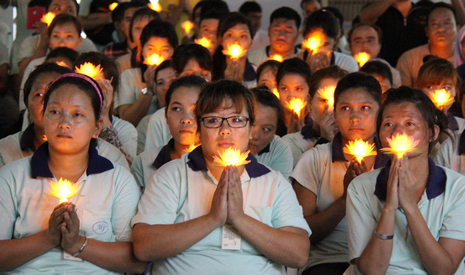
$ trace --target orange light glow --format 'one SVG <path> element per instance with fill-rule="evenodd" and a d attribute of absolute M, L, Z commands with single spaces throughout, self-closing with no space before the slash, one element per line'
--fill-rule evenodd
<path fill-rule="evenodd" d="M 47 26 L 50 26 L 51 23 L 55 17 L 55 14 L 50 12 L 48 12 L 48 13 L 42 16 L 41 21 L 42 22 L 47 24 Z"/>
<path fill-rule="evenodd" d="M 280 97 L 279 93 L 277 89 L 278 88 L 274 88 L 272 91 L 275 96 L 279 99 Z"/>
<path fill-rule="evenodd" d="M 150 8 L 155 11 L 157 12 L 161 12 L 162 10 L 162 8 L 158 1 L 155 2 L 154 0 L 155 3 L 152 3 L 154 2 L 148 4 L 149 8 Z"/>
<path fill-rule="evenodd" d="M 387 138 L 390 148 L 382 148 L 381 151 L 382 151 L 386 154 L 397 154 L 398 158 L 402 158 L 404 154 L 408 153 L 409 152 L 421 152 L 420 150 L 415 148 L 419 143 L 419 140 L 414 140 L 414 138 L 403 133 L 404 134 L 395 134 L 397 135 L 392 137 L 392 139 L 388 138 Z"/>
<path fill-rule="evenodd" d="M 321 98 L 327 100 L 328 107 L 328 111 L 332 111 L 334 108 L 334 96 L 335 86 L 327 86 L 323 88 L 318 90 L 318 92 Z"/>
<path fill-rule="evenodd" d="M 79 69 L 76 65 L 75 70 L 75 72 L 78 73 L 86 75 L 97 81 L 105 78 L 103 72 L 103 68 L 101 68 L 100 63 L 98 66 L 94 66 L 93 64 L 89 62 L 86 62 L 79 67 Z"/>
<path fill-rule="evenodd" d="M 183 22 L 181 26 L 184 30 L 186 35 L 189 35 L 190 32 L 194 26 L 194 24 L 190 21 L 187 21 Z"/>
<path fill-rule="evenodd" d="M 297 114 L 300 119 L 301 114 L 301 110 L 306 106 L 306 103 L 304 102 L 299 98 L 294 98 L 289 101 L 291 102 L 287 102 L 287 108 L 291 110 Z"/>
<path fill-rule="evenodd" d="M 449 104 L 453 102 L 454 100 L 453 96 L 452 98 L 450 92 L 449 92 L 444 89 L 440 89 L 442 90 L 437 90 L 431 95 L 433 103 L 435 104 L 438 109 L 440 109 L 444 108 L 444 106 Z"/>
<path fill-rule="evenodd" d="M 113 11 L 119 4 L 117 2 L 113 2 L 115 3 L 110 4 L 109 9 L 111 11 Z"/>
<path fill-rule="evenodd" d="M 44 142 L 49 140 L 47 139 L 46 135 L 42 135 L 44 136 L 42 138 Z"/>
<path fill-rule="evenodd" d="M 50 185 L 51 187 L 49 190 L 51 195 L 60 199 L 60 204 L 64 202 L 67 202 L 70 197 L 74 197 L 79 190 L 81 188 L 76 184 L 74 184 L 69 181 L 65 179 L 60 178 L 58 182 L 50 181 Z"/>
<path fill-rule="evenodd" d="M 144 64 L 151 65 L 159 65 L 165 60 L 164 57 L 157 54 L 151 54 L 144 62 Z"/>
<path fill-rule="evenodd" d="M 283 57 L 280 55 L 276 54 L 272 56 L 271 55 L 270 60 L 274 60 L 280 62 L 284 61 L 283 60 Z"/>
<path fill-rule="evenodd" d="M 244 54 L 244 52 L 242 48 L 239 44 L 231 44 L 227 49 L 223 51 L 224 54 L 229 56 L 233 59 L 237 59 L 241 58 Z"/>
<path fill-rule="evenodd" d="M 316 53 L 317 53 L 321 45 L 321 41 L 323 41 L 324 37 L 322 33 L 318 32 L 314 32 L 311 37 L 310 37 L 302 43 L 303 49 L 303 50 L 308 49 L 312 51 L 314 55 Z"/>
<path fill-rule="evenodd" d="M 361 68 L 368 60 L 370 60 L 370 55 L 368 53 L 364 52 L 358 52 L 354 57 L 358 63 Z"/>
<path fill-rule="evenodd" d="M 60 66 L 68 68 L 68 65 L 63 61 L 57 61 L 56 64 Z"/>
<path fill-rule="evenodd" d="M 200 38 L 202 39 L 195 39 L 195 43 L 200 45 L 208 49 L 211 45 L 211 41 L 208 39 L 204 37 Z"/>
<path fill-rule="evenodd" d="M 222 153 L 218 151 L 218 157 L 214 155 L 214 159 L 213 163 L 219 166 L 223 166 L 225 167 L 230 165 L 235 166 L 245 165 L 246 164 L 250 162 L 246 160 L 250 151 L 244 152 L 246 153 L 242 153 L 238 150 L 231 148 L 228 148 L 224 151 Z"/>
<path fill-rule="evenodd" d="M 183 150 L 183 153 L 189 153 L 191 152 L 201 144 L 198 145 L 192 144 L 189 146 L 189 148 Z"/>
<path fill-rule="evenodd" d="M 375 144 L 371 144 L 371 146 L 368 142 L 364 142 L 362 139 L 357 139 L 354 141 L 349 141 L 343 149 L 343 152 L 354 156 L 361 165 L 361 163 L 364 157 L 373 155 L 377 155 L 377 152 L 373 149 L 375 148 Z"/>

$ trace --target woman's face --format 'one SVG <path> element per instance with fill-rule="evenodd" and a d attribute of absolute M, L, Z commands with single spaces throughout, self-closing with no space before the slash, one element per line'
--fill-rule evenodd
<path fill-rule="evenodd" d="M 156 37 L 152 37 L 143 45 L 142 54 L 145 60 L 146 59 L 152 55 L 154 54 L 158 54 L 160 56 L 164 58 L 164 60 L 169 60 L 172 56 L 174 51 L 170 44 L 169 43 L 167 38 Z"/>
<path fill-rule="evenodd" d="M 48 84 L 54 80 L 60 74 L 53 72 L 46 72 L 48 73 L 43 73 L 37 76 L 33 84 L 30 92 L 28 96 L 28 106 L 27 106 L 31 119 L 35 126 L 40 129 L 44 129 L 43 118 L 44 118 L 43 113 L 43 96 L 45 95 L 45 91 Z"/>
<path fill-rule="evenodd" d="M 175 90 L 171 97 L 169 105 L 166 112 L 167 121 L 170 131 L 175 141 L 179 144 L 187 146 L 194 144 L 196 140 L 197 126 L 195 115 L 195 105 L 197 101 L 200 90 L 199 88 L 181 87 Z"/>
<path fill-rule="evenodd" d="M 49 45 L 51 49 L 55 49 L 59 47 L 66 47 L 75 50 L 80 46 L 82 42 L 82 38 L 73 23 L 67 23 L 63 25 L 59 25 L 55 26 L 51 33 L 49 40 Z"/>
<path fill-rule="evenodd" d="M 223 120 L 221 126 L 217 128 L 206 128 L 204 122 L 200 122 L 200 139 L 202 146 L 203 153 L 206 159 L 213 161 L 213 156 L 217 156 L 218 152 L 222 152 L 231 147 L 239 150 L 243 152 L 247 151 L 250 136 L 252 132 L 252 128 L 249 120 L 246 126 L 241 128 L 234 128 L 230 127 L 227 121 Z M 220 108 L 213 112 L 202 115 L 202 118 L 210 117 L 227 118 L 237 116 L 250 117 L 245 107 L 239 112 L 236 110 L 235 106 L 231 100 L 227 99 L 223 103 Z"/>
<path fill-rule="evenodd" d="M 445 79 L 436 85 L 429 85 L 425 87 L 422 87 L 421 90 L 428 95 L 433 102 L 434 102 L 433 96 L 435 92 L 435 91 L 444 89 L 446 91 L 450 93 L 450 97 L 453 98 L 456 96 L 456 91 L 454 83 L 455 82 L 451 79 Z M 447 112 L 451 106 L 453 102 L 453 101 L 448 104 L 444 106 L 444 112 Z"/>
<path fill-rule="evenodd" d="M 312 115 L 315 124 L 319 126 L 320 126 L 323 118 L 325 106 L 329 103 L 327 99 L 322 97 L 320 93 L 318 92 L 320 89 L 324 89 L 326 87 L 336 87 L 337 85 L 338 80 L 333 78 L 323 78 L 325 79 L 321 80 L 318 86 L 318 90 L 311 99 L 310 102 L 309 109 Z M 328 106 L 328 112 L 333 112 L 333 108 L 332 108 Z"/>
<path fill-rule="evenodd" d="M 292 99 L 297 98 L 301 99 L 302 101 L 306 103 L 308 99 L 309 95 L 309 87 L 305 79 L 301 76 L 297 74 L 288 74 L 281 78 L 278 88 L 278 91 L 280 96 L 280 100 L 285 110 L 290 111 L 286 108 L 288 104 Z"/>
<path fill-rule="evenodd" d="M 242 48 L 243 50 L 247 50 L 247 52 L 250 47 L 252 42 L 251 34 L 250 34 L 248 26 L 245 24 L 237 24 L 229 29 L 223 34 L 222 39 L 222 43 L 221 43 L 224 49 L 226 49 L 231 45 L 235 44 L 239 44 Z"/>
<path fill-rule="evenodd" d="M 429 142 L 437 138 L 437 134 L 433 137 L 432 131 L 428 127 L 420 111 L 413 103 L 407 102 L 400 103 L 395 103 L 387 105 L 384 109 L 382 116 L 382 120 L 379 135 L 383 147 L 390 147 L 387 138 L 391 138 L 396 135 L 404 133 L 420 141 L 416 148 L 420 149 L 421 153 L 417 153 L 411 152 L 407 153 L 408 157 L 424 154 L 428 155 L 428 150 Z"/>
<path fill-rule="evenodd" d="M 265 106 L 257 102 L 255 110 L 255 121 L 252 133 L 252 138 L 250 139 L 248 149 L 254 154 L 261 152 L 273 139 L 276 132 L 277 127 L 278 123 L 278 117 L 277 110 L 271 107 Z"/>
<path fill-rule="evenodd" d="M 65 84 L 56 89 L 51 95 L 47 104 L 44 116 L 44 129 L 51 149 L 61 153 L 72 154 L 76 154 L 88 150 L 91 138 L 97 138 L 101 128 L 101 123 L 96 120 L 90 98 L 87 94 L 76 86 L 69 84 Z"/>
<path fill-rule="evenodd" d="M 277 71 L 271 68 L 272 67 L 268 67 L 264 69 L 260 76 L 258 80 L 258 86 L 265 86 L 269 88 L 271 92 L 273 89 L 277 88 L 276 75 Z"/>
<path fill-rule="evenodd" d="M 305 38 L 305 40 L 307 40 L 314 36 L 320 37 L 321 40 L 319 46 L 314 50 L 314 54 L 319 52 L 330 53 L 333 51 L 336 41 L 334 38 L 331 38 L 326 35 L 320 27 L 309 32 Z"/>
<path fill-rule="evenodd" d="M 195 75 L 203 77 L 203 78 L 209 82 L 211 82 L 211 71 L 208 70 L 201 67 L 196 59 L 193 58 L 188 61 L 185 66 L 179 77 L 190 75 Z"/>
<path fill-rule="evenodd" d="M 343 138 L 347 141 L 352 141 L 356 139 L 361 139 L 365 141 L 372 139 L 376 131 L 376 125 L 377 113 L 379 109 L 379 105 L 367 91 L 363 88 L 352 88 L 344 91 L 340 96 L 337 103 L 336 101 L 334 115 L 339 130 Z"/>
<path fill-rule="evenodd" d="M 173 68 L 169 67 L 159 71 L 156 77 L 155 88 L 155 93 L 160 103 L 161 107 L 165 106 L 166 105 L 165 100 L 165 95 L 171 84 L 176 78 L 176 74 Z"/>

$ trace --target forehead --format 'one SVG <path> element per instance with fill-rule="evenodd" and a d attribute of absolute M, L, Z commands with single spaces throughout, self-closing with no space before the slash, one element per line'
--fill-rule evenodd
<path fill-rule="evenodd" d="M 273 20 L 272 25 L 273 26 L 281 26 L 292 27 L 296 27 L 296 23 L 295 20 L 288 19 L 284 18 L 277 18 Z"/>
<path fill-rule="evenodd" d="M 249 32 L 248 26 L 245 24 L 240 24 L 242 23 L 238 24 L 237 24 L 228 29 L 227 32 L 229 31 L 236 32 Z"/>
<path fill-rule="evenodd" d="M 416 105 L 410 102 L 402 102 L 400 103 L 393 103 L 389 104 L 384 108 L 382 116 L 383 118 L 401 117 L 399 118 L 410 117 L 422 118 L 422 115 L 420 111 Z"/>
<path fill-rule="evenodd" d="M 374 28 L 370 26 L 360 26 L 353 30 L 352 37 L 352 39 L 363 37 L 374 36 L 372 37 L 378 38 L 378 34 Z"/>
<path fill-rule="evenodd" d="M 361 102 L 367 102 L 376 103 L 375 99 L 371 96 L 371 94 L 367 92 L 365 88 L 360 87 L 358 88 L 350 88 L 344 91 L 340 94 L 339 93 L 338 102 L 336 103 L 347 102 L 354 102 L 352 103 Z"/>
<path fill-rule="evenodd" d="M 172 67 L 168 67 L 163 69 L 159 71 L 156 78 L 159 79 L 171 77 L 175 75 L 175 72 L 173 68 Z"/>
<path fill-rule="evenodd" d="M 437 8 L 430 12 L 429 17 L 429 22 L 437 20 L 454 19 L 454 15 L 452 11 L 446 8 Z"/>
<path fill-rule="evenodd" d="M 66 23 L 62 25 L 57 25 L 52 29 L 52 33 L 61 32 L 72 32 L 76 33 L 78 32 L 74 24 L 70 23 Z"/>
<path fill-rule="evenodd" d="M 224 98 L 219 106 L 213 110 L 205 114 L 215 114 L 219 115 L 224 114 L 232 114 L 249 115 L 246 108 L 244 99 L 239 99 L 243 102 L 234 102 L 233 99 L 227 97 L 225 98 Z"/>
<path fill-rule="evenodd" d="M 49 103 L 63 103 L 76 105 L 91 106 L 91 99 L 88 94 L 77 86 L 72 84 L 65 84 L 53 90 L 49 99 Z"/>
<path fill-rule="evenodd" d="M 293 74 L 288 74 L 284 75 L 281 79 L 280 84 L 307 84 L 307 83 L 304 77 L 298 74 L 297 74 L 291 73 Z"/>
<path fill-rule="evenodd" d="M 146 44 L 150 44 L 152 46 L 156 46 L 163 47 L 170 46 L 169 43 L 168 39 L 164 37 L 155 36 L 151 36 L 153 37 L 150 37 L 146 43 Z"/>
<path fill-rule="evenodd" d="M 65 5 L 75 7 L 76 3 L 75 5 L 74 1 L 70 0 L 52 0 L 52 3 L 51 1 L 50 6 L 55 5 Z"/>
<path fill-rule="evenodd" d="M 133 17 L 134 13 L 139 9 L 136 7 L 129 7 L 131 8 L 127 8 L 124 13 L 124 17 Z"/>
<path fill-rule="evenodd" d="M 213 27 L 217 28 L 219 23 L 219 20 L 218 19 L 210 18 L 209 19 L 205 19 L 201 21 L 200 25 L 201 27 L 204 26 Z"/>

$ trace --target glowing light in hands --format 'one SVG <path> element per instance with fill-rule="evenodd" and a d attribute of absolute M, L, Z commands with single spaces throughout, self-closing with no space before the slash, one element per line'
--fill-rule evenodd
<path fill-rule="evenodd" d="M 162 9 L 161 5 L 160 5 L 158 0 L 151 0 L 149 1 L 152 2 L 147 5 L 153 10 L 157 12 L 161 12 L 162 10 Z"/>
<path fill-rule="evenodd" d="M 301 111 L 306 105 L 305 101 L 304 103 L 300 98 L 294 98 L 289 101 L 289 102 L 285 103 L 287 104 L 287 108 L 291 110 L 297 114 L 300 119 Z"/>
<path fill-rule="evenodd" d="M 157 54 L 151 54 L 146 60 L 145 58 L 144 64 L 151 65 L 159 65 L 165 60 L 164 57 Z"/>
<path fill-rule="evenodd" d="M 48 25 L 46 26 L 50 26 L 51 23 L 55 17 L 55 14 L 50 12 L 48 12 L 48 13 L 42 16 L 41 21 L 42 22 L 46 24 Z"/>
<path fill-rule="evenodd" d="M 371 144 L 371 146 L 368 142 L 364 142 L 362 139 L 357 139 L 354 141 L 349 141 L 343 149 L 343 152 L 354 156 L 361 165 L 361 163 L 364 157 L 373 155 L 377 155 L 377 152 L 373 149 L 375 148 L 375 144 Z"/>
<path fill-rule="evenodd" d="M 83 65 L 82 63 L 78 69 L 77 65 L 75 68 L 75 72 L 78 73 L 86 75 L 97 81 L 100 80 L 104 79 L 105 77 L 104 78 L 103 68 L 101 68 L 100 64 L 96 66 L 93 64 L 89 62 L 85 62 Z"/>
<path fill-rule="evenodd" d="M 109 10 L 112 11 L 118 6 L 118 3 L 116 2 L 113 3 L 109 5 Z"/>
<path fill-rule="evenodd" d="M 280 62 L 284 61 L 283 60 L 283 57 L 280 55 L 276 54 L 272 56 L 271 55 L 270 60 L 274 60 Z"/>
<path fill-rule="evenodd" d="M 50 195 L 51 195 L 60 199 L 60 204 L 64 202 L 67 202 L 70 197 L 74 197 L 79 190 L 81 188 L 76 184 L 74 184 L 69 181 L 65 179 L 60 178 L 58 182 L 50 181 L 51 189 L 49 189 L 50 191 Z"/>
<path fill-rule="evenodd" d="M 184 30 L 186 35 L 189 35 L 190 32 L 194 26 L 194 24 L 190 21 L 187 21 L 183 22 L 181 26 Z"/>
<path fill-rule="evenodd" d="M 272 91 L 275 96 L 279 99 L 280 99 L 280 96 L 278 91 L 277 88 L 273 88 L 273 90 Z"/>
<path fill-rule="evenodd" d="M 200 45 L 208 49 L 211 45 L 211 41 L 208 39 L 204 37 L 200 38 L 202 39 L 195 39 L 195 43 Z"/>
<path fill-rule="evenodd" d="M 390 139 L 391 138 L 387 138 L 390 148 L 382 148 L 381 151 L 382 151 L 386 154 L 397 154 L 398 158 L 402 158 L 404 154 L 405 154 L 409 152 L 421 152 L 419 149 L 415 148 L 419 143 L 419 140 L 414 140 L 414 138 L 403 133 L 404 134 L 397 134 Z"/>
<path fill-rule="evenodd" d="M 230 165 L 235 166 L 237 166 L 244 165 L 250 162 L 246 160 L 250 151 L 244 152 L 246 153 L 241 153 L 240 151 L 230 147 L 231 148 L 228 148 L 222 152 L 219 151 L 218 154 L 220 156 L 214 156 L 214 161 L 212 162 L 216 165 L 225 167 Z"/>
<path fill-rule="evenodd" d="M 320 97 L 326 100 L 329 108 L 327 109 L 332 111 L 334 107 L 334 92 L 336 87 L 334 86 L 327 86 L 323 88 L 318 90 Z"/>
<path fill-rule="evenodd" d="M 361 68 L 370 58 L 370 55 L 368 53 L 364 52 L 361 52 L 357 53 L 354 57 L 358 63 Z"/>
<path fill-rule="evenodd" d="M 436 90 L 432 95 L 432 100 L 438 109 L 442 109 L 444 106 L 449 104 L 453 102 L 454 100 L 453 96 L 452 98 L 450 92 L 449 92 L 444 89 L 440 89 L 442 90 Z"/>
<path fill-rule="evenodd" d="M 311 37 L 310 37 L 302 43 L 303 49 L 303 50 L 308 49 L 312 51 L 314 54 L 318 50 L 321 45 L 321 41 L 323 40 L 323 35 L 319 32 L 314 32 Z"/>
<path fill-rule="evenodd" d="M 239 44 L 232 44 L 224 51 L 223 52 L 224 54 L 229 56 L 233 59 L 237 59 L 243 56 L 243 52 L 244 52 L 242 48 Z"/>

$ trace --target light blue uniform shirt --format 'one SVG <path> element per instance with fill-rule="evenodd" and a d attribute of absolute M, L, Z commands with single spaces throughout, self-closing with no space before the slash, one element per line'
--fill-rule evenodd
<path fill-rule="evenodd" d="M 291 173 L 293 168 L 293 160 L 291 150 L 288 144 L 282 141 L 282 140 L 279 136 L 275 135 L 272 141 L 260 152 L 255 156 L 257 160 L 261 163 L 266 165 L 272 169 L 280 172 L 288 180 Z"/>

